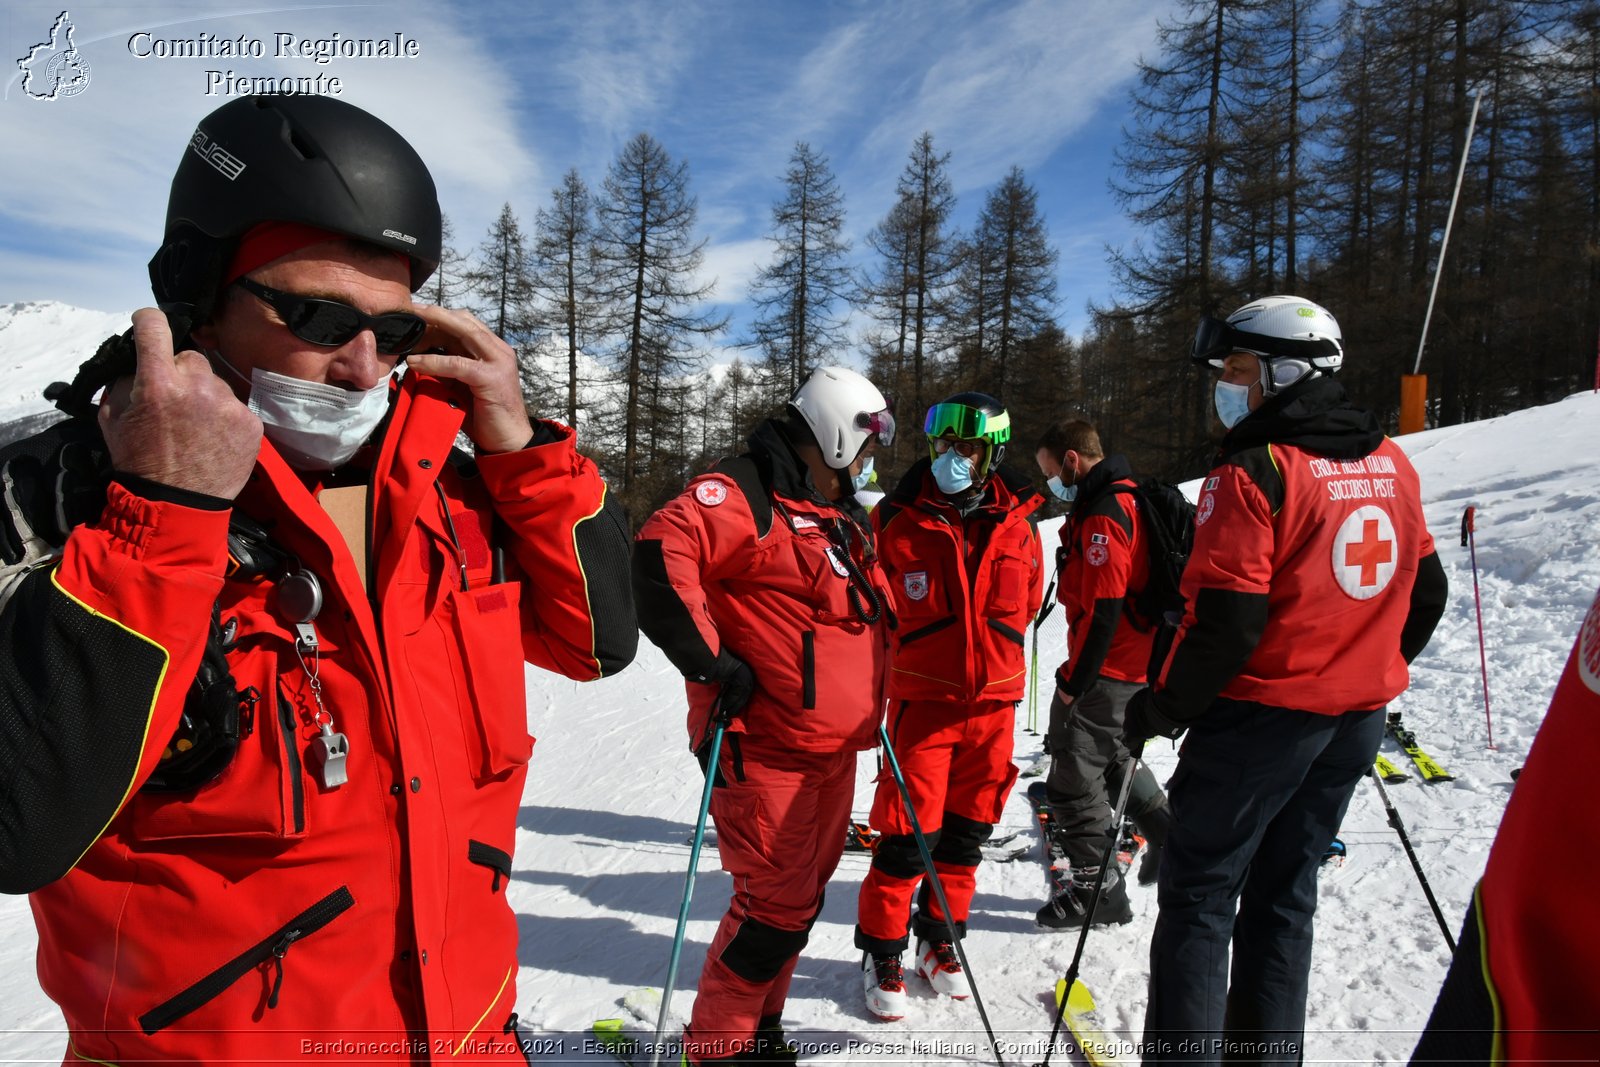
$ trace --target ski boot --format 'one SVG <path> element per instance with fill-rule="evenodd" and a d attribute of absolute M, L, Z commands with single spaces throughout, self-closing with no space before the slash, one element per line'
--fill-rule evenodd
<path fill-rule="evenodd" d="M 895 1021 L 904 1017 L 907 1007 L 907 996 L 900 957 L 865 953 L 863 960 L 863 987 L 867 1009 L 874 1017 L 888 1021 Z"/>
<path fill-rule="evenodd" d="M 753 1064 L 790 1066 L 797 1063 L 799 1050 L 786 1040 L 779 1015 L 763 1016 L 759 1021 L 755 1035 L 755 1046 L 745 1061 Z"/>
<path fill-rule="evenodd" d="M 1077 928 L 1082 926 L 1086 918 L 1099 868 L 1074 870 L 1072 883 L 1064 890 L 1056 893 L 1036 914 L 1036 921 L 1042 927 L 1053 929 Z M 1114 867 L 1107 870 L 1101 898 L 1093 916 L 1093 925 L 1125 924 L 1132 921 L 1133 915 L 1123 879 Z"/>
<path fill-rule="evenodd" d="M 967 999 L 970 995 L 970 984 L 960 964 L 958 955 L 952 942 L 941 940 L 928 941 L 919 939 L 916 949 L 917 963 L 917 973 L 926 979 L 937 993 L 957 999 Z"/>

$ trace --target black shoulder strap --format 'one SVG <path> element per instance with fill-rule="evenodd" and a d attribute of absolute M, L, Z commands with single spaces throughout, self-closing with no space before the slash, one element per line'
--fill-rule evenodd
<path fill-rule="evenodd" d="M 761 479 L 758 467 L 752 458 L 747 455 L 722 459 L 712 470 L 732 480 L 745 497 L 755 522 L 758 538 L 765 538 L 770 530 L 773 516 L 771 500 Z"/>
<path fill-rule="evenodd" d="M 1133 496 L 1140 504 L 1140 508 L 1144 506 L 1144 494 L 1139 486 L 1120 483 L 1112 483 L 1107 488 L 1101 499 L 1110 504 L 1118 494 Z M 1134 520 L 1133 515 L 1127 508 L 1119 505 L 1117 511 L 1121 514 L 1112 516 L 1131 538 L 1134 532 L 1133 527 Z"/>

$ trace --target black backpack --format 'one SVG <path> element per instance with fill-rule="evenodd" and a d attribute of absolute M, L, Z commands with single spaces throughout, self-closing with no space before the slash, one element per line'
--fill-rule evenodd
<path fill-rule="evenodd" d="M 1125 605 L 1124 614 L 1140 633 L 1155 630 L 1149 676 L 1153 680 L 1158 676 L 1184 614 L 1184 599 L 1181 592 L 1181 578 L 1193 545 L 1196 508 L 1176 486 L 1154 479 L 1142 479 L 1134 486 L 1114 484 L 1109 491 L 1134 496 L 1143 517 L 1149 575 L 1145 588 Z"/>

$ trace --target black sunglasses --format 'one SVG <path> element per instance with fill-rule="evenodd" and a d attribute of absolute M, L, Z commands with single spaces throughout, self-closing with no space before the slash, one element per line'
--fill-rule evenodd
<path fill-rule="evenodd" d="M 372 316 L 343 302 L 282 292 L 241 276 L 235 283 L 272 308 L 296 337 L 313 344 L 334 347 L 346 344 L 364 330 L 373 331 L 378 352 L 387 355 L 406 355 L 416 346 L 428 326 L 420 316 L 407 312 L 393 312 Z"/>

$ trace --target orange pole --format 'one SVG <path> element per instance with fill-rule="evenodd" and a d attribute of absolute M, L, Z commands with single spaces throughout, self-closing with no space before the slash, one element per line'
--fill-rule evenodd
<path fill-rule="evenodd" d="M 1399 420 L 1399 434 L 1404 435 L 1424 430 L 1426 422 L 1427 376 L 1419 374 L 1402 375 Z"/>

